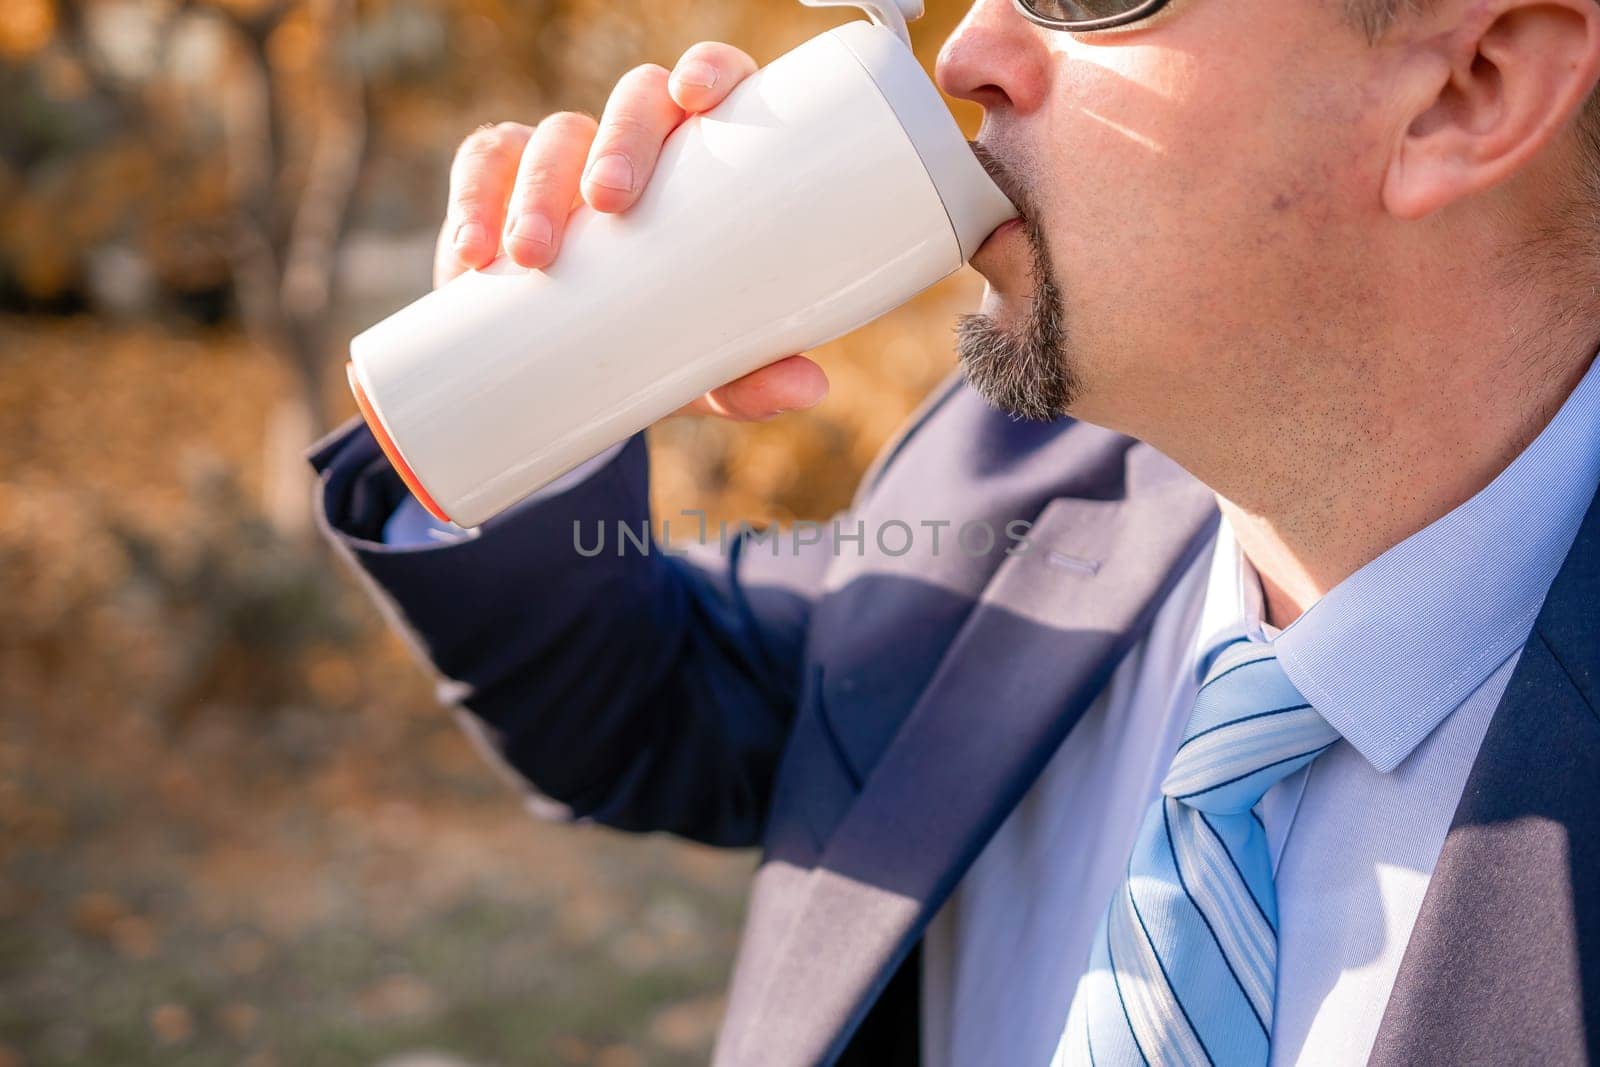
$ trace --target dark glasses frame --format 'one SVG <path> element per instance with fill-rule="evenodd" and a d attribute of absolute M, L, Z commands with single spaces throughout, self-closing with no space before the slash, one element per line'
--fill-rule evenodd
<path fill-rule="evenodd" d="M 1143 0 L 1137 3 L 1128 11 L 1117 15 L 1093 19 L 1072 20 L 1051 18 L 1040 14 L 1031 7 L 1029 0 L 1012 0 L 1018 12 L 1031 22 L 1051 29 L 1084 32 L 1124 26 L 1150 17 L 1166 6 L 1171 0 Z"/>

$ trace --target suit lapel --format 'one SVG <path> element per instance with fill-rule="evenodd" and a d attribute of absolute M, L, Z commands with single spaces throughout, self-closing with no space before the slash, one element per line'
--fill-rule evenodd
<path fill-rule="evenodd" d="M 1600 608 L 1600 507 L 1595 503 L 1547 598 L 1471 771 L 1411 936 L 1371 1056 L 1373 1064 L 1516 1062 L 1577 1063 L 1600 1055 L 1600 716 L 1600 640 L 1594 615 Z"/>
<path fill-rule="evenodd" d="M 1114 500 L 1060 499 L 1050 503 L 1031 532 L 1030 548 L 1003 563 L 933 677 L 808 870 L 779 865 L 763 877 L 782 881 L 784 901 L 766 911 L 758 949 L 742 954 L 740 981 L 749 985 L 730 1010 L 718 1062 L 779 1064 L 823 1062 L 836 1056 L 931 917 L 1030 785 L 1146 625 L 1167 590 L 1215 528 L 1214 497 L 1175 465 L 1144 445 L 1128 453 L 1128 495 Z"/>

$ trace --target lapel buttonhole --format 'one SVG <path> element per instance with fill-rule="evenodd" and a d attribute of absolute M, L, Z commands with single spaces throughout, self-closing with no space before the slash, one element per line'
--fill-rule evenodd
<path fill-rule="evenodd" d="M 1053 550 L 1049 550 L 1046 556 L 1047 561 L 1055 567 L 1091 577 L 1097 574 L 1101 565 L 1100 561 L 1079 557 Z"/>

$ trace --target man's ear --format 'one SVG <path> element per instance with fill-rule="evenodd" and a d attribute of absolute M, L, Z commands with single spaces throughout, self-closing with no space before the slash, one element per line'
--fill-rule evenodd
<path fill-rule="evenodd" d="M 1600 5 L 1594 0 L 1491 0 L 1485 7 L 1464 7 L 1456 25 L 1430 40 L 1411 42 L 1401 87 L 1419 103 L 1391 158 L 1381 193 L 1386 211 L 1399 218 L 1416 219 L 1486 190 L 1513 174 L 1555 139 L 1580 111 L 1600 75 Z"/>

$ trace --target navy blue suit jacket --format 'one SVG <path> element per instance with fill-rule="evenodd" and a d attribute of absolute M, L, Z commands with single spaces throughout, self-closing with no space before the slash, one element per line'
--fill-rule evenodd
<path fill-rule="evenodd" d="M 581 486 L 490 520 L 476 538 L 452 545 L 397 549 L 381 544 L 381 526 L 405 492 L 367 431 L 352 423 L 314 448 L 324 528 L 439 675 L 442 698 L 461 707 L 553 816 L 763 850 L 716 1060 L 727 1064 L 916 1063 L 919 937 L 931 917 L 1085 709 L 1217 521 L 1211 494 L 1148 445 L 1072 420 L 1021 424 L 994 413 L 963 386 L 941 389 L 869 474 L 842 529 L 864 540 L 740 544 L 687 558 L 618 548 L 615 526 L 649 521 L 647 458 L 641 439 Z M 1551 1062 L 1584 1059 L 1600 1031 L 1600 913 L 1595 902 L 1600 830 L 1600 722 L 1595 713 L 1600 654 L 1593 614 L 1600 601 L 1600 516 L 1592 512 L 1554 589 L 1482 749 L 1430 888 L 1374 1050 L 1375 1063 L 1487 1061 L 1510 1049 Z M 984 537 L 953 543 L 964 523 L 996 533 L 984 551 Z M 948 522 L 939 553 L 924 522 Z M 592 551 L 597 521 L 608 524 L 605 552 Z M 1005 533 L 1027 523 L 1026 551 Z"/>

